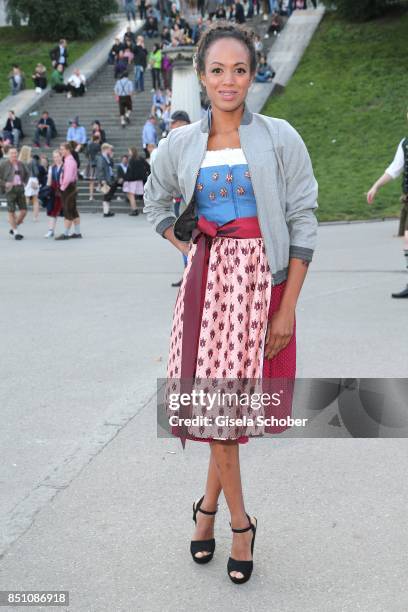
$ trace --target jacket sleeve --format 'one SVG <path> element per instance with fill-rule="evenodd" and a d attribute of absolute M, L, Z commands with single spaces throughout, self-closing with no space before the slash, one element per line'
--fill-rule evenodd
<path fill-rule="evenodd" d="M 103 165 L 104 160 L 103 159 L 101 155 L 98 155 L 96 161 L 96 177 L 98 181 L 102 181 L 106 180 Z"/>
<path fill-rule="evenodd" d="M 172 162 L 171 144 L 170 142 L 172 133 L 170 132 L 168 136 L 160 140 L 154 160 L 151 164 L 150 170 L 150 174 L 144 186 L 144 207 L 143 212 L 145 212 L 148 220 L 154 227 L 157 232 L 164 237 L 163 234 L 166 229 L 174 224 L 176 217 L 172 211 L 173 197 L 180 195 L 180 189 L 176 170 Z"/>
<path fill-rule="evenodd" d="M 280 139 L 282 147 L 282 159 L 286 184 L 286 206 L 285 215 L 290 237 L 289 257 L 311 261 L 316 244 L 318 223 L 315 214 L 317 206 L 318 185 L 314 175 L 311 160 L 305 144 L 298 132 L 287 121 L 282 121 L 282 127 L 284 131 Z"/>

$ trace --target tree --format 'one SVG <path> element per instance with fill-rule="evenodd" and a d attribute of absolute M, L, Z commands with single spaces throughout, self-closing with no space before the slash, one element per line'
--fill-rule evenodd
<path fill-rule="evenodd" d="M 380 16 L 386 11 L 387 7 L 390 3 L 386 0 L 323 0 L 324 4 L 329 7 L 336 7 L 338 14 L 352 21 L 365 21 Z"/>
<path fill-rule="evenodd" d="M 93 38 L 99 29 L 105 16 L 117 11 L 117 2 L 112 0 L 8 0 L 8 14 L 14 25 L 18 19 L 26 19 L 31 30 L 40 37 L 48 39 L 65 37 L 70 38 L 89 39 Z"/>

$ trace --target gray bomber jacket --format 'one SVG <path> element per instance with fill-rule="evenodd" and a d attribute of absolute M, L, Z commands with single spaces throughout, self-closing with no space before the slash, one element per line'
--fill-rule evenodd
<path fill-rule="evenodd" d="M 257 204 L 258 219 L 274 284 L 279 284 L 287 278 L 289 258 L 297 258 L 311 262 L 316 243 L 318 222 L 316 216 L 318 185 L 313 173 L 310 157 L 303 141 L 298 133 L 287 121 L 251 112 L 245 104 L 240 126 L 238 130 L 242 149 L 247 160 Z M 182 195 L 185 202 L 189 203 L 194 193 L 198 173 L 206 151 L 211 122 L 211 109 L 201 120 L 172 130 L 159 144 L 150 175 L 144 187 L 144 211 L 158 233 L 162 235 L 166 229 L 174 224 L 176 218 L 172 211 L 173 198 Z"/>

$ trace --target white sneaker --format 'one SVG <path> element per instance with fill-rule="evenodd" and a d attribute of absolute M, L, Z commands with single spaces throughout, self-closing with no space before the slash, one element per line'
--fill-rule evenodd
<path fill-rule="evenodd" d="M 37 94 L 41 94 L 42 93 L 42 89 L 40 87 L 36 87 L 35 90 L 35 91 Z"/>
<path fill-rule="evenodd" d="M 48 238 L 47 239 L 55 237 L 54 236 L 54 231 L 52 230 L 48 230 L 48 231 L 44 236 L 44 238 Z"/>

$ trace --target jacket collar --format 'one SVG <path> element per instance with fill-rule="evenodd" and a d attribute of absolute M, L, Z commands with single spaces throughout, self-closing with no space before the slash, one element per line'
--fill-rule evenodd
<path fill-rule="evenodd" d="M 212 110 L 210 105 L 205 114 L 202 118 L 200 122 L 200 127 L 202 132 L 210 132 L 211 126 Z M 247 124 L 251 123 L 253 114 L 249 109 L 246 100 L 244 103 L 244 108 L 242 116 L 240 125 Z"/>

